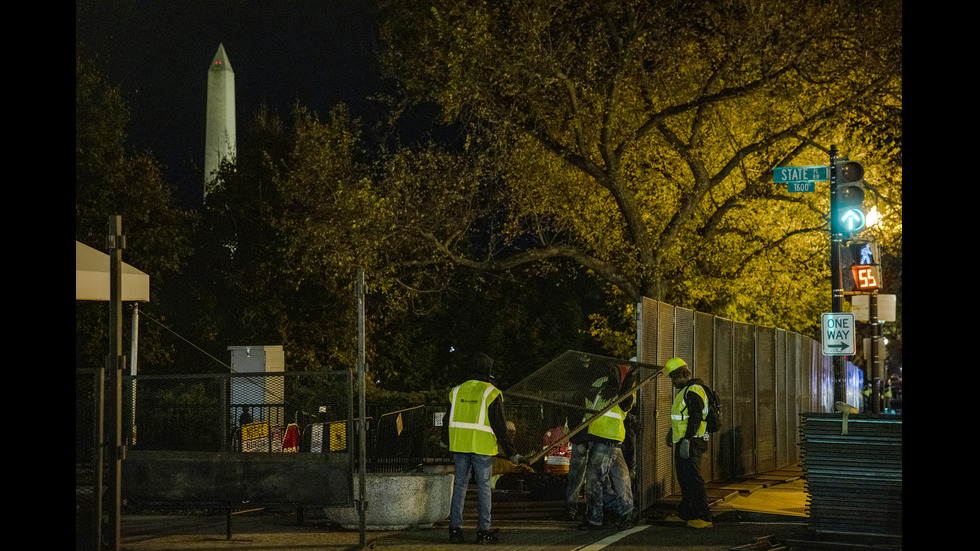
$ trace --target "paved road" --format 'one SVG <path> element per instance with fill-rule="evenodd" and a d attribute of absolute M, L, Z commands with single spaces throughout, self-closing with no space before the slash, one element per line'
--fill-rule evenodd
<path fill-rule="evenodd" d="M 495 509 L 494 524 L 499 530 L 499 541 L 495 548 L 502 550 L 586 551 L 640 549 L 720 551 L 753 544 L 766 537 L 778 541 L 807 539 L 803 480 L 795 480 L 717 502 L 712 506 L 716 524 L 710 529 L 693 529 L 660 521 L 671 508 L 667 501 L 663 508 L 647 511 L 644 520 L 635 528 L 620 532 L 611 527 L 595 532 L 580 532 L 574 522 L 551 520 L 560 514 L 560 507 L 551 509 L 543 503 L 501 503 Z M 263 509 L 236 513 L 228 524 L 226 515 L 124 515 L 121 526 L 123 551 L 202 550 L 280 550 L 299 551 L 355 549 L 361 546 L 360 531 L 341 530 L 313 511 L 306 511 L 301 522 L 293 511 Z M 444 522 L 430 528 L 399 531 L 365 532 L 364 548 L 437 551 L 461 548 L 448 543 L 448 529 Z M 467 539 L 476 537 L 471 514 L 463 529 Z"/>
<path fill-rule="evenodd" d="M 295 516 L 287 513 L 265 511 L 249 515 L 235 515 L 231 539 L 227 537 L 225 518 L 221 515 L 207 516 L 123 517 L 121 549 L 125 551 L 202 550 L 280 550 L 299 551 L 355 549 L 360 546 L 360 532 L 334 529 L 325 519 L 307 518 L 299 525 Z M 497 522 L 499 541 L 493 548 L 501 550 L 597 551 L 603 549 L 616 550 L 633 549 L 688 550 L 720 551 L 756 542 L 766 536 L 788 539 L 801 539 L 806 532 L 803 523 L 779 519 L 763 522 L 719 518 L 713 528 L 700 530 L 662 524 L 643 524 L 619 533 L 613 527 L 595 532 L 576 531 L 575 523 L 543 520 L 521 521 L 509 520 Z M 433 528 L 388 532 L 365 532 L 365 548 L 422 551 L 451 550 L 475 545 L 449 545 L 447 527 L 437 525 Z M 464 533 L 468 538 L 476 536 L 473 527 L 464 524 Z"/>
<path fill-rule="evenodd" d="M 595 532 L 581 532 L 573 522 L 553 520 L 560 512 L 560 505 L 551 509 L 539 502 L 494 503 L 494 525 L 499 531 L 499 542 L 493 548 L 503 551 L 616 551 L 650 549 L 665 551 L 710 551 L 787 549 L 792 550 L 828 549 L 829 537 L 807 530 L 806 495 L 804 481 L 790 474 L 777 482 L 757 482 L 739 485 L 735 491 L 718 486 L 712 490 L 723 496 L 712 503 L 714 526 L 708 529 L 694 529 L 662 520 L 676 505 L 669 499 L 646 511 L 642 522 L 632 529 L 620 532 L 611 527 Z M 389 549 L 411 551 L 440 551 L 471 547 L 475 544 L 449 545 L 447 523 L 437 523 L 434 527 L 399 531 L 366 531 L 362 548 L 360 531 L 340 530 L 321 514 L 306 510 L 301 521 L 294 511 L 262 509 L 233 514 L 230 525 L 225 514 L 122 515 L 120 551 L 244 551 L 310 551 L 363 549 Z M 474 512 L 465 510 L 464 535 L 475 539 Z M 829 549 L 858 549 L 849 545 L 862 543 L 852 537 L 846 542 L 836 541 Z M 877 550 L 901 549 L 901 538 L 890 546 L 878 540 L 872 542 Z"/>

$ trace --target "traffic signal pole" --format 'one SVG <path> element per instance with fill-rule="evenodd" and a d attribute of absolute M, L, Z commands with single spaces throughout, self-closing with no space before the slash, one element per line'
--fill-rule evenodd
<path fill-rule="evenodd" d="M 831 244 L 830 257 L 832 292 L 832 312 L 837 313 L 843 312 L 843 295 L 840 252 L 843 237 L 840 228 L 837 191 L 838 174 L 837 165 L 837 146 L 832 144 L 830 152 L 830 188 L 831 210 Z M 832 357 L 834 381 L 834 401 L 846 401 L 846 357 L 836 355 Z"/>
<path fill-rule="evenodd" d="M 878 291 L 874 290 L 869 298 L 869 322 L 871 325 L 870 354 L 866 353 L 869 369 L 867 370 L 873 381 L 872 388 L 872 413 L 881 413 L 881 401 L 883 370 L 883 359 L 879 353 L 882 329 L 878 319 Z"/>

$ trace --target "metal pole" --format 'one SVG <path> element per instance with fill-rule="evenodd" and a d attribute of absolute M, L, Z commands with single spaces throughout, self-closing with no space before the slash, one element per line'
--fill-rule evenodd
<path fill-rule="evenodd" d="M 107 357 L 102 369 L 98 370 L 94 383 L 96 400 L 95 430 L 96 442 L 93 460 L 93 464 L 95 477 L 93 498 L 94 510 L 92 522 L 94 538 L 92 549 L 102 549 L 103 522 L 105 475 L 104 469 L 105 465 L 106 437 L 105 410 L 105 385 L 106 373 L 109 369 L 111 358 Z"/>
<path fill-rule="evenodd" d="M 111 446 L 108 459 L 111 491 L 106 496 L 114 501 L 108 509 L 109 531 L 108 548 L 118 550 L 120 541 L 121 501 L 122 417 L 122 378 L 125 358 L 122 352 L 122 251 L 125 246 L 121 225 L 121 215 L 110 216 L 109 222 L 107 244 L 110 254 L 110 339 L 111 357 L 109 363 L 109 377 L 113 394 L 111 401 L 113 438 L 108 441 Z"/>
<path fill-rule="evenodd" d="M 366 498 L 366 415 L 365 392 L 365 318 L 364 297 L 365 293 L 363 269 L 357 268 L 356 288 L 358 315 L 358 339 L 357 366 L 359 393 L 359 493 L 358 507 L 360 524 L 360 548 L 364 548 L 366 541 L 366 512 L 368 505 Z"/>
<path fill-rule="evenodd" d="M 132 375 L 130 405 L 131 412 L 130 439 L 130 445 L 135 446 L 136 444 L 137 429 L 136 422 L 136 394 L 137 390 L 136 386 L 138 341 L 139 317 L 139 303 L 134 301 L 131 324 L 131 332 L 132 334 L 130 348 L 130 375 Z"/>
<path fill-rule="evenodd" d="M 881 413 L 882 374 L 882 370 L 879 364 L 880 360 L 878 352 L 878 348 L 881 337 L 881 325 L 878 320 L 878 291 L 874 289 L 869 298 L 869 321 L 871 324 L 871 330 L 870 345 L 871 353 L 867 355 L 873 382 L 872 387 L 872 409 L 873 413 Z M 874 261 L 878 262 L 877 254 Z"/>
<path fill-rule="evenodd" d="M 832 312 L 837 313 L 842 312 L 843 297 L 840 252 L 842 236 L 839 230 L 838 213 L 837 182 L 838 177 L 836 164 L 837 156 L 837 146 L 832 144 L 830 152 L 830 164 L 831 234 L 831 247 L 830 256 L 832 287 Z M 846 358 L 842 356 L 832 356 L 834 383 L 834 402 L 846 400 Z"/>

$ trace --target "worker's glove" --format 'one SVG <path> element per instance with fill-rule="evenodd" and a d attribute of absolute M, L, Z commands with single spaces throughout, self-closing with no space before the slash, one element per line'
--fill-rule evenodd
<path fill-rule="evenodd" d="M 510 457 L 510 461 L 515 465 L 517 465 L 521 463 L 526 461 L 524 457 L 519 454 L 516 454 Z"/>
<path fill-rule="evenodd" d="M 576 446 L 576 450 L 578 454 L 583 455 L 587 454 L 588 450 L 588 446 L 586 444 L 582 443 L 583 444 L 577 444 Z"/>
<path fill-rule="evenodd" d="M 673 442 L 672 437 L 672 428 L 669 428 L 667 432 L 665 442 L 668 447 L 672 446 Z"/>
<path fill-rule="evenodd" d="M 679 454 L 682 459 L 689 459 L 689 453 L 690 441 L 686 438 L 682 438 L 679 443 L 680 447 L 679 448 Z"/>

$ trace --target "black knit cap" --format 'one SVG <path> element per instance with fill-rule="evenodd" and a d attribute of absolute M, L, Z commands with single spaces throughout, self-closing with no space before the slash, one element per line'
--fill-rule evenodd
<path fill-rule="evenodd" d="M 470 377 L 489 382 L 492 378 L 492 367 L 493 361 L 486 353 L 478 353 L 473 356 L 470 362 L 468 373 Z"/>

